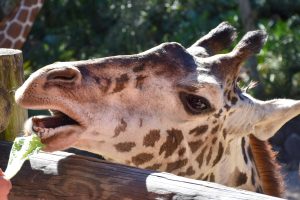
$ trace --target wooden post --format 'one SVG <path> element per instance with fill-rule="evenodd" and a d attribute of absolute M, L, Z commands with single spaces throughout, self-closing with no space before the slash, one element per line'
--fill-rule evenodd
<path fill-rule="evenodd" d="M 19 135 L 23 128 L 23 124 L 27 118 L 27 111 L 17 106 L 14 100 L 14 91 L 24 82 L 23 63 L 22 53 L 20 50 L 10 49 L 6 49 L 0 48 L 0 139 L 2 140 L 13 141 L 15 137 Z"/>
<path fill-rule="evenodd" d="M 275 200 L 279 198 L 269 196 L 243 190 L 240 190 L 209 182 L 195 180 L 177 176 L 167 173 L 163 173 L 135 168 L 108 162 L 94 158 L 75 155 L 70 153 L 57 151 L 52 153 L 41 153 L 30 157 L 29 161 L 25 163 L 21 170 L 12 180 L 13 187 L 8 199 L 21 200 L 32 200 L 39 199 L 56 200 L 60 199 L 71 200 L 83 200 L 87 199 L 92 200 L 150 200 L 155 199 L 166 200 L 173 199 L 196 200 L 226 199 L 237 200 Z M 4 141 L 0 143 L 0 168 L 5 169 L 9 154 L 11 144 Z"/>

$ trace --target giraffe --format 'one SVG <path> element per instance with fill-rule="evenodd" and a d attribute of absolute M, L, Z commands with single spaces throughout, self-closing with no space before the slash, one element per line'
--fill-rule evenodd
<path fill-rule="evenodd" d="M 300 101 L 285 99 L 278 99 L 267 101 L 257 100 L 238 87 L 237 79 L 242 63 L 249 57 L 259 52 L 268 37 L 263 30 L 249 31 L 230 52 L 220 54 L 236 39 L 236 30 L 228 22 L 223 22 L 188 48 L 174 42 L 164 43 L 139 54 L 116 56 L 82 61 L 58 62 L 44 67 L 33 73 L 15 93 L 15 101 L 24 108 L 33 109 L 49 109 L 52 116 L 35 116 L 27 120 L 24 126 L 26 134 L 36 133 L 45 145 L 44 151 L 60 150 L 73 147 L 99 154 L 115 162 L 146 169 L 168 172 L 190 178 L 214 182 L 233 187 L 278 196 L 283 194 L 283 183 L 274 155 L 266 140 L 275 134 L 278 129 L 289 120 L 300 113 Z"/>
<path fill-rule="evenodd" d="M 8 48 L 21 49 L 23 46 L 36 18 L 37 15 L 41 9 L 44 2 L 44 0 L 21 0 L 18 7 L 7 17 L 0 23 L 0 48 Z"/>

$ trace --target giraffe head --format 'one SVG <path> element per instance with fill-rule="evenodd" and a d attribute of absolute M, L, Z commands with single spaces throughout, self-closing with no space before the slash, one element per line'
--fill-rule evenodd
<path fill-rule="evenodd" d="M 184 154 L 189 157 L 195 154 L 200 169 L 203 162 L 202 147 L 211 144 L 215 144 L 219 147 L 209 156 L 216 155 L 208 161 L 206 165 L 214 166 L 222 160 L 226 146 L 231 141 L 251 134 L 264 141 L 273 135 L 288 120 L 300 113 L 300 105 L 299 101 L 280 99 L 268 101 L 259 101 L 240 90 L 237 84 L 237 78 L 241 65 L 247 58 L 260 51 L 266 39 L 266 33 L 262 31 L 256 31 L 248 32 L 230 53 L 218 54 L 230 45 L 235 38 L 235 29 L 227 23 L 222 23 L 187 49 L 177 43 L 164 43 L 147 51 L 138 54 L 117 56 L 84 61 L 70 62 L 58 62 L 44 67 L 32 74 L 17 91 L 15 97 L 17 103 L 26 108 L 33 109 L 51 109 L 52 116 L 37 116 L 29 119 L 25 129 L 29 132 L 37 132 L 49 151 L 62 149 L 73 146 L 101 154 L 116 161 L 137 166 L 146 167 L 152 164 L 153 169 L 164 168 L 165 171 L 172 171 L 175 167 L 182 166 L 187 160 L 178 158 Z M 192 173 L 192 169 L 185 172 Z"/>

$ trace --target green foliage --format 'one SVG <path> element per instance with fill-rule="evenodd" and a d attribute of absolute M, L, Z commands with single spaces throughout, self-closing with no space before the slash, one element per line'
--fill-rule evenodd
<path fill-rule="evenodd" d="M 14 141 L 10 154 L 8 164 L 5 173 L 6 178 L 9 179 L 13 178 L 18 172 L 21 168 L 25 161 L 31 156 L 38 153 L 44 146 L 41 142 L 41 139 L 36 134 L 32 134 L 32 135 L 24 137 L 17 137 Z"/>
<path fill-rule="evenodd" d="M 279 96 L 284 97 L 293 96 L 300 97 L 300 62 L 299 64 L 300 58 L 300 20 L 299 16 L 293 16 L 286 21 L 279 20 L 273 21 L 261 20 L 260 28 L 261 26 L 271 33 L 268 39 L 268 42 L 264 48 L 259 58 L 259 63 L 261 63 L 258 68 L 262 75 L 263 79 L 265 83 L 265 90 L 268 96 Z"/>
<path fill-rule="evenodd" d="M 224 20 L 228 20 L 237 25 L 237 13 L 234 11 L 237 7 L 234 1 L 219 1 L 215 0 L 197 1 L 193 0 L 185 1 L 179 1 L 169 0 L 165 1 L 157 0 L 138 1 L 120 0 L 107 0 L 109 1 L 91 0 L 87 1 L 81 0 L 64 0 L 59 1 L 46 1 L 42 11 L 39 16 L 24 49 L 25 65 L 27 74 L 31 72 L 30 70 L 35 70 L 42 66 L 59 60 L 61 61 L 86 59 L 95 57 L 135 53 L 145 50 L 163 42 L 170 41 L 177 41 L 185 45 L 190 45 L 201 36 Z"/>
<path fill-rule="evenodd" d="M 143 1 L 133 0 L 91 0 L 87 1 L 81 0 L 58 0 L 56 1 L 46 1 L 42 11 L 39 16 L 24 49 L 25 67 L 27 76 L 33 71 L 47 64 L 57 61 L 81 60 L 96 57 L 136 53 L 147 49 L 166 41 L 176 41 L 186 46 L 190 45 L 203 35 L 223 21 L 228 21 L 236 27 L 240 33 L 244 32 L 240 21 L 238 4 L 236 0 L 147 0 Z M 259 69 L 266 92 L 269 97 L 295 96 L 300 97 L 299 87 L 300 83 L 299 65 L 300 61 L 299 48 L 299 17 L 300 1 L 260 0 L 253 0 L 252 5 L 258 27 L 266 29 L 269 34 L 269 40 L 259 57 Z"/>

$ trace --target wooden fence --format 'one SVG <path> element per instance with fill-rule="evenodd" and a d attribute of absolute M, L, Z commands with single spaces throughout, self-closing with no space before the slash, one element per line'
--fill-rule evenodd
<path fill-rule="evenodd" d="M 214 183 L 189 179 L 177 176 L 167 173 L 163 173 L 135 168 L 108 162 L 95 158 L 77 155 L 71 153 L 63 152 L 43 153 L 30 157 L 30 160 L 26 162 L 22 169 L 12 180 L 13 188 L 10 194 L 10 199 L 17 200 L 34 200 L 38 199 L 53 200 L 58 200 L 62 199 L 71 200 L 90 200 L 107 200 L 147 200 L 154 199 L 167 200 L 171 199 L 196 200 L 220 199 L 241 200 L 274 200 L 278 198 L 242 190 L 235 189 Z M 0 142 L 0 167 L 5 169 L 11 145 L 9 142 Z"/>

